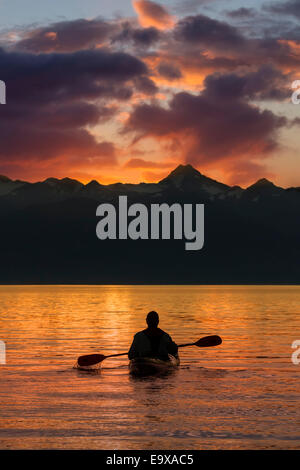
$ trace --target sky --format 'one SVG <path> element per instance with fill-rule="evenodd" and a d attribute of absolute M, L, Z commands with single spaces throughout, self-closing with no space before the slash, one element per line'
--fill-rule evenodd
<path fill-rule="evenodd" d="M 86 183 L 93 179 L 105 184 L 116 182 L 156 182 L 163 178 L 179 164 L 191 164 L 202 173 L 225 183 L 245 187 L 264 177 L 283 187 L 300 186 L 299 149 L 300 106 L 291 103 L 292 82 L 300 78 L 300 2 L 296 0 L 179 0 L 84 0 L 0 0 L 0 79 L 6 83 L 7 103 L 0 106 L 0 173 L 14 179 L 40 181 L 49 177 L 71 177 Z"/>

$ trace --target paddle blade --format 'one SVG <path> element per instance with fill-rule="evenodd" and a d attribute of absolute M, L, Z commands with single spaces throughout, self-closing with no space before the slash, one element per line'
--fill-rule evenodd
<path fill-rule="evenodd" d="M 200 339 L 196 342 L 194 344 L 199 347 L 208 347 L 220 345 L 222 343 L 222 339 L 218 336 L 217 335 L 213 335 L 211 336 L 207 336 Z"/>
<path fill-rule="evenodd" d="M 92 354 L 88 355 L 80 356 L 77 361 L 78 365 L 82 367 L 92 366 L 101 362 L 106 358 L 106 356 L 101 354 Z"/>

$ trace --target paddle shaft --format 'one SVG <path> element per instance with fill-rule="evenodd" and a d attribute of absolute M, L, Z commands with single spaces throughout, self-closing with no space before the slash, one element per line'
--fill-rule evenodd
<path fill-rule="evenodd" d="M 105 356 L 105 358 L 115 357 L 128 355 L 128 352 L 124 353 L 121 353 L 109 355 Z M 178 345 L 178 349 L 180 347 L 191 346 L 196 344 L 194 343 L 188 343 L 184 344 Z"/>
<path fill-rule="evenodd" d="M 104 357 L 106 358 L 115 357 L 128 355 L 128 352 L 124 353 L 122 353 L 114 354 L 106 356 Z"/>

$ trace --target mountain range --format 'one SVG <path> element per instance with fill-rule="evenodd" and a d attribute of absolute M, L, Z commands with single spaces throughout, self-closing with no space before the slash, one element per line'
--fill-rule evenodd
<path fill-rule="evenodd" d="M 107 185 L 103 185 L 93 180 L 86 185 L 74 179 L 68 178 L 59 179 L 55 178 L 48 178 L 42 182 L 31 183 L 19 180 L 14 181 L 5 176 L 0 175 L 0 203 L 2 207 L 6 205 L 10 207 L 24 207 L 34 204 L 56 202 L 76 198 L 93 198 L 100 201 L 112 200 L 115 196 L 120 194 L 148 196 L 154 198 L 159 198 L 171 192 L 190 194 L 200 197 L 204 201 L 215 201 L 227 199 L 246 199 L 256 201 L 270 197 L 285 197 L 298 199 L 300 192 L 300 187 L 284 189 L 263 178 L 244 190 L 239 186 L 229 186 L 214 180 L 203 175 L 190 165 L 180 165 L 165 178 L 158 183 L 151 183 L 129 184 L 118 183 Z"/>
<path fill-rule="evenodd" d="M 190 165 L 180 165 L 158 183 L 125 184 L 121 183 L 103 185 L 94 180 L 85 185 L 76 180 L 68 178 L 49 178 L 42 182 L 32 183 L 18 180 L 14 181 L 5 176 L 0 176 L 1 257 L 0 282 L 5 284 L 16 283 L 83 283 L 134 284 L 138 283 L 165 284 L 247 284 L 251 283 L 284 284 L 298 284 L 300 280 L 300 187 L 284 189 L 265 179 L 261 179 L 246 189 L 221 183 L 205 176 Z M 205 247 L 198 252 L 185 252 L 182 240 L 98 240 L 95 233 L 97 205 L 102 202 L 117 203 L 118 195 L 128 195 L 128 203 L 139 202 L 147 205 L 153 203 L 205 203 Z"/>

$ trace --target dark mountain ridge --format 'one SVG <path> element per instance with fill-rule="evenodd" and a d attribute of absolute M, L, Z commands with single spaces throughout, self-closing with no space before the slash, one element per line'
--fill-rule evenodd
<path fill-rule="evenodd" d="M 245 189 L 238 186 L 228 186 L 205 176 L 189 165 L 181 165 L 158 183 L 122 184 L 103 185 L 94 180 L 87 184 L 68 178 L 47 178 L 44 182 L 29 183 L 0 176 L 0 215 L 1 219 L 0 270 L 0 282 L 4 284 L 76 283 L 85 284 L 255 284 L 300 284 L 300 188 L 282 189 L 264 178 Z M 153 203 L 203 203 L 205 208 L 205 240 L 203 249 L 196 251 L 185 251 L 184 240 L 111 240 L 100 241 L 96 236 L 96 225 L 99 219 L 96 215 L 96 208 L 102 202 L 111 202 L 117 206 L 119 195 L 127 195 L 129 204 L 136 202 L 144 203 L 147 207 Z"/>
<path fill-rule="evenodd" d="M 172 193 L 183 193 L 200 197 L 204 200 L 222 200 L 226 198 L 241 198 L 254 199 L 259 196 L 266 195 L 266 196 L 293 193 L 297 193 L 299 188 L 282 189 L 266 179 L 261 179 L 244 190 L 239 186 L 230 186 L 205 176 L 190 165 L 178 165 L 168 176 L 157 183 L 117 183 L 104 185 L 95 180 L 85 184 L 73 179 L 66 177 L 62 179 L 54 178 L 48 178 L 42 182 L 30 183 L 18 180 L 14 181 L 5 176 L 0 175 L 0 205 L 4 203 L 10 205 L 24 207 L 28 205 L 60 201 L 72 198 L 92 197 L 98 200 L 106 200 L 113 199 L 118 194 L 126 194 L 146 196 L 165 195 Z M 2 196 L 6 197 L 1 201 Z"/>

